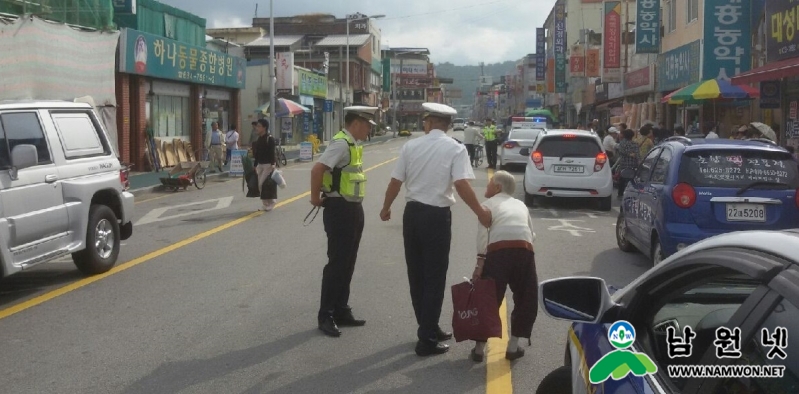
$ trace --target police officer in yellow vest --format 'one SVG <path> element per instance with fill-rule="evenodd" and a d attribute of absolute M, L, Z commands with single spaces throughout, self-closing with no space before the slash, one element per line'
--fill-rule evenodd
<path fill-rule="evenodd" d="M 495 168 L 497 160 L 498 138 L 497 131 L 496 127 L 491 119 L 486 119 L 486 123 L 484 127 L 482 132 L 485 139 L 486 158 L 487 158 L 489 168 Z"/>
<path fill-rule="evenodd" d="M 328 262 L 323 271 L 320 308 L 318 314 L 318 327 L 326 335 L 336 337 L 342 335 L 339 326 L 363 326 L 365 322 L 354 317 L 349 305 L 350 287 L 360 241 L 364 226 L 364 212 L 361 203 L 365 194 L 365 183 L 366 179 L 363 169 L 362 156 L 363 148 L 359 142 L 368 139 L 378 107 L 353 106 L 345 108 L 345 129 L 335 135 L 327 148 L 312 169 L 311 178 L 311 204 L 318 207 L 324 207 L 323 218 L 324 228 L 328 238 Z"/>

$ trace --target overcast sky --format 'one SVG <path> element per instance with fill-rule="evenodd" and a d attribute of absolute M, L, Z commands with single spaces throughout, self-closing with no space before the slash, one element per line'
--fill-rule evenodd
<path fill-rule="evenodd" d="M 275 17 L 321 12 L 343 17 L 347 14 L 359 12 L 369 15 L 385 14 L 386 18 L 376 21 L 383 32 L 382 43 L 393 47 L 426 47 L 430 49 L 432 62 L 451 62 L 458 65 L 476 64 L 481 61 L 489 63 L 520 59 L 524 55 L 535 52 L 535 27 L 541 27 L 556 0 L 275 0 L 274 5 Z M 235 27 L 250 26 L 258 3 L 258 17 L 269 17 L 269 1 L 235 0 L 159 0 L 207 19 L 207 27 Z"/>

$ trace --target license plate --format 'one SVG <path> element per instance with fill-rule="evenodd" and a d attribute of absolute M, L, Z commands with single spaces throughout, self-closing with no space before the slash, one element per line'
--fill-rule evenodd
<path fill-rule="evenodd" d="M 584 167 L 582 166 L 570 165 L 554 165 L 554 172 L 557 173 L 583 173 L 584 171 Z"/>
<path fill-rule="evenodd" d="M 726 213 L 727 221 L 754 222 L 766 222 L 766 210 L 764 205 L 756 204 L 742 204 L 728 203 L 726 206 Z"/>

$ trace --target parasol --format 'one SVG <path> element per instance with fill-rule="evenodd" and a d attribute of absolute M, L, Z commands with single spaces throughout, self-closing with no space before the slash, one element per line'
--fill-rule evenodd
<path fill-rule="evenodd" d="M 759 97 L 759 91 L 747 85 L 732 85 L 729 81 L 721 79 L 712 79 L 693 84 L 678 90 L 666 96 L 662 100 L 663 103 L 674 104 L 682 104 L 686 102 L 694 102 L 706 100 L 727 99 L 749 99 Z"/>
<path fill-rule="evenodd" d="M 286 117 L 292 115 L 296 115 L 301 114 L 305 112 L 311 112 L 308 108 L 291 100 L 282 98 L 278 98 L 276 102 L 277 110 L 275 114 L 276 117 Z M 266 103 L 260 107 L 255 110 L 255 112 L 259 112 L 265 115 L 269 114 L 268 113 L 270 104 Z"/>
<path fill-rule="evenodd" d="M 759 131 L 764 137 L 776 142 L 777 140 L 776 134 L 773 129 L 769 126 L 765 124 L 758 122 L 751 122 L 750 125 Z"/>

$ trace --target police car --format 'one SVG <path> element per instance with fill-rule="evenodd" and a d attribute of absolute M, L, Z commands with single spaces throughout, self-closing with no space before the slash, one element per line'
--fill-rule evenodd
<path fill-rule="evenodd" d="M 541 394 L 613 393 L 617 394 L 666 393 L 799 393 L 799 341 L 790 335 L 799 331 L 799 230 L 779 231 L 743 231 L 716 236 L 687 247 L 645 273 L 624 288 L 614 292 L 603 279 L 590 277 L 569 277 L 543 281 L 539 287 L 539 300 L 547 315 L 556 319 L 571 321 L 566 338 L 564 364 L 544 378 L 536 392 Z"/>

